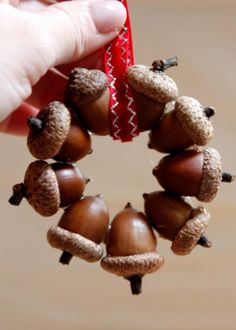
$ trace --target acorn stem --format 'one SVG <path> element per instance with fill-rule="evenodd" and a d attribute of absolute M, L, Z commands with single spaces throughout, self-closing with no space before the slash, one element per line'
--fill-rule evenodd
<path fill-rule="evenodd" d="M 215 115 L 215 109 L 211 107 L 206 107 L 204 110 L 204 112 L 207 118 L 209 118 Z"/>
<path fill-rule="evenodd" d="M 60 263 L 64 265 L 69 265 L 70 262 L 73 256 L 70 252 L 64 251 L 63 252 L 59 260 Z"/>
<path fill-rule="evenodd" d="M 203 235 L 202 235 L 198 241 L 197 244 L 203 247 L 208 248 L 212 247 L 212 243 L 208 238 L 207 236 Z"/>
<path fill-rule="evenodd" d="M 16 206 L 20 205 L 21 202 L 24 197 L 26 197 L 26 188 L 24 184 L 22 183 L 21 183 L 13 186 L 13 194 L 8 200 L 11 205 L 16 205 Z"/>
<path fill-rule="evenodd" d="M 142 291 L 142 276 L 138 275 L 134 275 L 126 278 L 130 283 L 131 291 L 133 295 L 137 295 L 141 293 Z"/>
<path fill-rule="evenodd" d="M 39 133 L 42 132 L 43 128 L 43 124 L 42 120 L 41 120 L 36 117 L 28 117 L 27 120 L 27 124 L 29 127 L 30 128 L 34 131 Z"/>
<path fill-rule="evenodd" d="M 233 175 L 229 173 L 224 172 L 223 174 L 222 172 L 222 180 L 220 181 L 225 182 L 229 183 L 234 181 L 235 179 L 235 175 Z"/>
<path fill-rule="evenodd" d="M 127 202 L 126 207 L 125 205 L 125 209 L 130 208 L 132 208 L 132 206 L 130 202 Z"/>
<path fill-rule="evenodd" d="M 155 71 L 160 71 L 164 72 L 166 70 L 171 67 L 179 65 L 178 64 L 178 60 L 177 56 L 176 56 L 163 60 L 155 60 L 152 64 L 152 69 L 155 73 Z"/>
<path fill-rule="evenodd" d="M 142 195 L 145 200 L 148 196 L 148 193 L 143 193 L 143 195 Z"/>

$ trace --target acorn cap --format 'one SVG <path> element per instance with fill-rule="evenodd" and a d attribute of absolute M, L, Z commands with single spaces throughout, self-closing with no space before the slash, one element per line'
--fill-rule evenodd
<path fill-rule="evenodd" d="M 48 230 L 47 237 L 49 243 L 52 247 L 68 252 L 74 256 L 76 256 L 89 262 L 95 262 L 102 258 L 103 253 L 103 249 L 101 244 L 97 244 L 90 240 L 84 237 L 79 234 L 71 232 L 58 226 L 53 226 Z"/>
<path fill-rule="evenodd" d="M 109 85 L 109 81 L 107 75 L 103 71 L 99 70 L 90 70 L 83 68 L 75 68 L 70 72 L 69 79 L 65 94 L 66 99 L 69 104 L 73 104 L 79 106 L 95 101 L 97 99 L 105 92 Z"/>
<path fill-rule="evenodd" d="M 174 112 L 184 130 L 194 143 L 198 145 L 206 145 L 213 136 L 213 127 L 212 123 L 209 119 L 204 111 L 205 109 L 197 100 L 191 97 L 183 96 L 176 100 Z"/>
<path fill-rule="evenodd" d="M 219 189 L 220 183 L 221 185 L 222 175 L 222 168 L 221 159 L 220 155 L 216 149 L 212 148 L 207 148 L 203 150 L 203 155 L 204 159 L 202 173 L 201 183 L 197 199 L 204 202 L 208 202 L 212 201 L 215 197 Z"/>
<path fill-rule="evenodd" d="M 135 275 L 143 275 L 157 271 L 162 266 L 164 262 L 164 258 L 156 252 L 150 252 L 136 255 L 124 256 L 117 256 L 113 257 L 109 256 L 104 257 L 101 261 L 101 265 L 103 269 L 119 276 L 125 277 L 129 277 Z"/>
<path fill-rule="evenodd" d="M 51 216 L 56 213 L 59 209 L 60 205 L 60 195 L 58 183 L 55 173 L 50 165 L 45 161 L 41 160 L 37 160 L 29 165 L 26 171 L 24 180 L 24 184 L 26 188 L 26 197 L 29 203 L 35 210 L 37 212 L 43 216 Z"/>
<path fill-rule="evenodd" d="M 29 150 L 34 157 L 40 159 L 47 159 L 52 158 L 57 155 L 61 148 L 68 134 L 70 127 L 71 120 L 71 116 L 69 110 L 65 106 L 65 105 L 57 101 L 52 102 L 40 111 L 36 117 L 38 119 L 42 121 L 42 129 L 38 132 L 33 128 L 30 129 L 27 140 L 27 143 Z"/>
<path fill-rule="evenodd" d="M 192 218 L 187 221 L 184 225 L 179 231 L 175 237 L 172 243 L 171 248 L 174 253 L 178 255 L 185 255 L 190 254 L 193 249 L 196 245 L 200 238 L 204 233 L 209 223 L 210 215 L 205 208 L 201 207 L 197 207 L 199 208 L 194 209 L 192 213 Z"/>
<path fill-rule="evenodd" d="M 172 101 L 176 99 L 178 95 L 178 89 L 176 83 L 162 71 L 154 71 L 151 67 L 143 65 L 134 65 L 128 68 L 127 77 L 129 85 L 136 91 L 149 97 L 160 103 L 167 103 Z"/>

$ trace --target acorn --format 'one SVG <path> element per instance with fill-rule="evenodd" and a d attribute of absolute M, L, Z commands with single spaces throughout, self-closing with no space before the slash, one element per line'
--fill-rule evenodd
<path fill-rule="evenodd" d="M 84 177 L 78 167 L 74 167 L 73 165 L 64 163 L 57 163 L 49 164 L 45 161 L 41 160 L 37 160 L 30 164 L 25 173 L 24 182 L 13 186 L 13 194 L 9 201 L 10 204 L 15 205 L 19 205 L 22 199 L 26 198 L 31 206 L 40 214 L 46 217 L 54 215 L 58 211 L 60 207 L 66 207 L 80 199 L 85 188 L 85 185 L 89 180 Z"/>
<path fill-rule="evenodd" d="M 208 144 L 213 135 L 213 126 L 210 119 L 215 113 L 214 108 L 202 106 L 199 101 L 191 97 L 183 96 L 178 98 L 175 104 L 175 108 L 171 111 L 164 114 L 158 125 L 152 129 L 149 135 L 149 142 L 148 147 L 164 153 L 171 153 L 183 150 L 193 145 L 204 146 Z"/>
<path fill-rule="evenodd" d="M 194 149 L 168 155 L 162 158 L 157 166 L 153 170 L 153 174 L 161 186 L 167 191 L 186 196 L 194 196 L 199 200 L 205 202 L 211 202 L 216 196 L 221 182 L 230 182 L 234 180 L 235 176 L 222 172 L 222 167 L 220 154 L 213 148 L 206 148 L 202 150 Z"/>
<path fill-rule="evenodd" d="M 107 249 L 107 256 L 101 260 L 101 266 L 106 270 L 119 276 L 121 276 L 130 281 L 132 294 L 137 294 L 141 293 L 142 282 L 142 278 L 145 274 L 157 271 L 164 264 L 164 258 L 159 255 L 156 251 L 157 241 L 151 226 L 148 222 L 146 216 L 132 207 L 130 203 L 128 203 L 125 208 L 116 215 L 112 221 L 110 229 L 108 233 L 106 245 Z"/>
<path fill-rule="evenodd" d="M 210 215 L 206 209 L 202 207 L 193 208 L 190 204 L 185 201 L 183 197 L 172 193 L 161 191 L 155 191 L 155 192 L 143 194 L 144 200 L 144 209 L 149 221 L 162 238 L 172 241 L 171 250 L 178 255 L 185 255 L 190 254 L 193 249 L 197 244 L 206 247 L 211 247 L 212 244 L 204 234 L 210 219 Z"/>
<path fill-rule="evenodd" d="M 178 62 L 177 57 L 173 57 L 166 60 L 157 60 L 153 62 L 151 67 L 144 65 L 134 65 L 128 68 L 127 75 L 128 84 L 131 88 L 137 109 L 137 114 L 140 131 L 144 131 L 149 130 L 159 122 L 167 103 L 176 100 L 178 93 L 178 89 L 176 84 L 173 79 L 165 75 L 165 70 L 172 66 L 176 66 Z"/>
<path fill-rule="evenodd" d="M 47 106 L 40 110 L 36 117 L 29 117 L 27 121 L 29 128 L 30 128 L 27 140 L 28 149 L 34 157 L 43 160 L 52 158 L 58 161 L 69 162 L 76 162 L 91 152 L 91 139 L 87 130 L 82 127 L 75 115 L 68 110 L 65 105 L 57 101 L 54 101 L 47 105 Z"/>
<path fill-rule="evenodd" d="M 101 244 L 104 240 L 109 224 L 109 211 L 101 195 L 95 196 L 86 196 L 81 199 L 67 208 L 65 210 L 57 226 L 54 226 L 50 228 L 47 235 L 48 241 L 52 247 L 62 250 L 63 252 L 59 261 L 63 264 L 68 264 L 73 256 L 77 256 L 89 262 L 95 262 L 102 258 L 103 249 Z"/>
<path fill-rule="evenodd" d="M 85 127 L 90 131 L 98 135 L 109 135 L 110 131 L 109 122 L 109 103 L 110 99 L 109 82 L 107 75 L 103 72 L 99 70 L 90 70 L 83 68 L 76 68 L 71 71 L 65 93 L 65 101 L 69 106 L 73 108 Z"/>

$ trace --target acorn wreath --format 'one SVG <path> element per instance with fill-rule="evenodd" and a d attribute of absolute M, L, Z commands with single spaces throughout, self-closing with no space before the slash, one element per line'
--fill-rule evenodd
<path fill-rule="evenodd" d="M 155 60 L 151 67 L 144 65 L 134 65 L 129 15 L 125 25 L 116 39 L 109 44 L 104 51 L 104 71 L 76 68 L 71 71 L 65 93 L 64 104 L 55 100 L 41 109 L 36 117 L 28 118 L 29 132 L 27 142 L 30 153 L 37 159 L 28 166 L 23 182 L 13 186 L 13 194 L 9 201 L 12 205 L 19 205 L 22 198 L 26 198 L 35 211 L 46 217 L 54 215 L 60 208 L 64 208 L 64 212 L 58 224 L 50 228 L 47 235 L 48 242 L 53 247 L 61 250 L 62 254 L 59 261 L 63 264 L 69 264 L 72 257 L 76 256 L 93 263 L 101 259 L 101 268 L 129 280 L 132 294 L 140 294 L 143 275 L 157 271 L 163 265 L 164 259 L 157 251 L 158 236 L 171 241 L 171 250 L 178 255 L 188 255 L 196 245 L 211 247 L 211 241 L 204 235 L 210 219 L 210 213 L 202 205 L 195 208 L 187 201 L 186 196 L 196 197 L 199 201 L 209 202 L 214 199 L 222 182 L 232 182 L 235 176 L 223 172 L 220 154 L 213 148 L 206 147 L 213 134 L 213 128 L 211 117 L 216 113 L 213 107 L 205 107 L 192 97 L 178 96 L 178 89 L 174 80 L 165 74 L 166 69 L 177 65 L 177 57 L 172 57 L 166 60 Z M 129 203 L 122 210 L 118 212 L 110 223 L 108 208 L 101 195 L 91 196 L 83 195 L 88 180 L 74 163 L 91 153 L 91 132 L 97 135 L 109 135 L 124 142 L 130 141 L 142 131 L 149 131 L 148 147 L 166 154 L 153 170 L 153 174 L 164 190 L 143 194 L 144 202 L 144 212 L 138 211 Z M 172 110 L 167 111 L 167 106 L 170 102 L 174 104 Z M 55 159 L 54 163 L 46 162 L 50 158 Z M 106 256 L 104 256 L 103 245 L 106 245 Z M 127 0 L 122 1 L 127 9 Z"/>

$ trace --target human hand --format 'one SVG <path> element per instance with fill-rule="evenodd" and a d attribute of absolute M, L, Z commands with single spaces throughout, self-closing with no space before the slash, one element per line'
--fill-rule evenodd
<path fill-rule="evenodd" d="M 39 108 L 54 100 L 62 101 L 68 73 L 76 65 L 88 67 L 101 67 L 101 54 L 99 50 L 116 36 L 123 25 L 126 18 L 126 12 L 121 2 L 113 0 L 88 0 L 66 1 L 49 5 L 50 0 L 0 0 L 0 79 L 0 131 L 17 134 L 27 134 L 26 118 L 36 114 Z"/>

